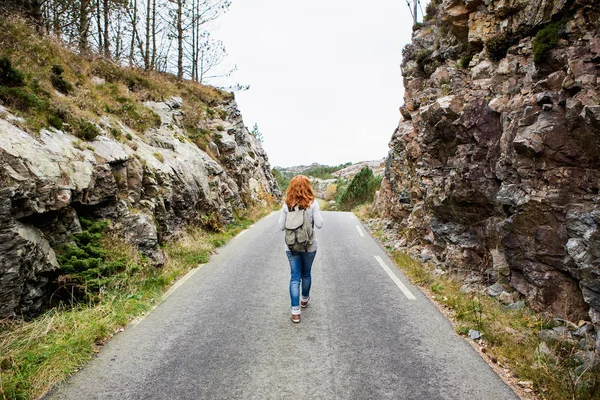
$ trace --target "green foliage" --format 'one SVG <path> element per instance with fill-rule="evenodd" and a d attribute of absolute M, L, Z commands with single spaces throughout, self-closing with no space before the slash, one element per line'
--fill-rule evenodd
<path fill-rule="evenodd" d="M 458 66 L 463 69 L 468 69 L 468 68 L 473 56 L 471 55 L 466 55 L 461 58 L 462 59 L 458 62 Z"/>
<path fill-rule="evenodd" d="M 263 143 L 264 140 L 263 135 L 259 130 L 257 123 L 255 123 L 251 132 L 250 132 L 252 136 L 254 136 L 259 142 Z"/>
<path fill-rule="evenodd" d="M 338 205 L 341 210 L 350 210 L 357 205 L 373 201 L 374 196 L 379 187 L 380 187 L 382 178 L 375 176 L 370 168 L 364 167 L 359 173 L 355 175 L 346 190 L 343 191 L 339 197 Z M 338 193 L 340 193 L 340 189 L 338 187 Z"/>
<path fill-rule="evenodd" d="M 55 89 L 62 93 L 66 95 L 70 94 L 73 90 L 73 86 L 67 81 L 66 81 L 62 75 L 64 68 L 60 65 L 54 64 L 51 69 L 52 74 L 50 79 L 51 83 Z"/>
<path fill-rule="evenodd" d="M 63 126 L 63 121 L 60 116 L 54 113 L 50 113 L 47 117 L 47 121 L 49 125 L 59 130 L 62 130 Z"/>
<path fill-rule="evenodd" d="M 431 61 L 432 50 L 422 50 L 417 54 L 416 61 L 419 68 L 422 72 L 425 72 L 425 65 Z"/>
<path fill-rule="evenodd" d="M 550 24 L 539 30 L 534 38 L 533 42 L 534 62 L 536 63 L 540 63 L 545 60 L 550 50 L 556 46 L 564 33 L 564 22 L 556 22 Z"/>
<path fill-rule="evenodd" d="M 346 163 L 335 166 L 322 166 L 320 165 L 311 167 L 301 173 L 304 175 L 309 176 L 316 178 L 323 179 L 332 179 L 333 177 L 332 173 L 352 165 L 351 161 Z"/>
<path fill-rule="evenodd" d="M 15 87 L 25 86 L 24 77 L 22 72 L 12 67 L 10 59 L 6 57 L 0 57 L 0 86 Z"/>
<path fill-rule="evenodd" d="M 94 140 L 100 133 L 97 126 L 93 123 L 85 119 L 78 119 L 75 123 L 73 134 L 77 137 L 83 140 L 90 141 Z"/>
<path fill-rule="evenodd" d="M 505 34 L 500 34 L 490 38 L 485 42 L 485 46 L 489 56 L 491 60 L 495 61 L 499 61 L 506 56 L 508 49 L 511 44 L 509 40 Z"/>
<path fill-rule="evenodd" d="M 82 300 L 93 301 L 102 288 L 111 282 L 111 276 L 124 270 L 127 264 L 126 259 L 108 260 L 106 251 L 102 247 L 101 243 L 108 225 L 108 221 L 96 221 L 80 218 L 82 232 L 72 235 L 73 245 L 66 245 L 59 253 L 57 259 L 61 267 L 60 274 L 66 278 L 75 289 L 71 291 L 75 301 Z"/>
<path fill-rule="evenodd" d="M 415 32 L 422 28 L 423 24 L 424 23 L 417 22 L 413 25 L 412 30 L 414 32 Z"/>
<path fill-rule="evenodd" d="M 6 105 L 17 110 L 24 112 L 28 112 L 33 109 L 43 108 L 46 102 L 33 93 L 26 87 L 14 87 L 0 86 L 0 100 Z"/>
<path fill-rule="evenodd" d="M 283 192 L 284 194 L 287 189 L 289 185 L 291 178 L 293 177 L 291 173 L 285 172 L 283 172 L 275 168 L 273 170 L 272 168 L 272 173 L 276 180 L 279 189 Z"/>
<path fill-rule="evenodd" d="M 226 129 L 221 125 L 219 125 L 216 127 L 217 131 L 223 131 Z"/>
<path fill-rule="evenodd" d="M 425 10 L 426 14 L 424 18 L 425 19 L 430 19 L 437 14 L 437 3 L 434 1 L 430 1 L 427 5 Z"/>

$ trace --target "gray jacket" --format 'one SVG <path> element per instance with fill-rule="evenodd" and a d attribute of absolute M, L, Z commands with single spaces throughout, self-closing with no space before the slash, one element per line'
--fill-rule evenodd
<path fill-rule="evenodd" d="M 317 228 L 322 228 L 324 222 L 321 214 L 320 209 L 319 203 L 316 199 L 310 206 L 307 210 L 307 216 L 310 222 Z M 284 203 L 281 212 L 278 223 L 278 226 L 281 231 L 285 231 L 285 223 L 289 210 L 287 204 Z M 317 250 L 317 245 L 316 234 L 313 234 L 313 241 L 312 245 L 308 247 L 307 251 L 312 252 Z"/>

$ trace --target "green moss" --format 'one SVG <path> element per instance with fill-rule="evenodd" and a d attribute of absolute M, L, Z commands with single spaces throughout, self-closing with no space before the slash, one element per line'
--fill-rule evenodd
<path fill-rule="evenodd" d="M 485 42 L 485 46 L 489 56 L 491 60 L 495 61 L 499 61 L 506 56 L 508 49 L 511 45 L 510 42 L 505 34 L 500 34 L 490 38 Z"/>
<path fill-rule="evenodd" d="M 539 63 L 543 62 L 546 58 L 550 50 L 556 46 L 560 40 L 564 32 L 564 22 L 556 22 L 548 25 L 537 32 L 533 42 L 534 62 Z"/>

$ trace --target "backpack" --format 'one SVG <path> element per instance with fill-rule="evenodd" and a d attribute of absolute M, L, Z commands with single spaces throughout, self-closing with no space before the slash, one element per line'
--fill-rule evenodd
<path fill-rule="evenodd" d="M 299 209 L 296 205 L 293 210 L 288 211 L 285 223 L 285 242 L 290 251 L 307 251 L 308 247 L 313 244 L 313 228 L 312 224 L 309 220 L 306 210 Z"/>

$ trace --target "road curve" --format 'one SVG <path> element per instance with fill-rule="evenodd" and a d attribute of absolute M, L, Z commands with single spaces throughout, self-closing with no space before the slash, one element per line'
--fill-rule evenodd
<path fill-rule="evenodd" d="M 284 252 L 283 233 L 276 231 L 277 216 L 270 215 L 224 247 L 141 322 L 128 328 L 109 341 L 96 359 L 49 394 L 46 399 L 284 399 L 296 397 L 307 399 L 518 399 L 464 339 L 456 335 L 451 325 L 418 288 L 410 284 L 352 214 L 324 212 L 325 227 L 317 232 L 319 249 L 313 268 L 313 286 L 310 305 L 303 310 L 301 324 L 293 324 L 289 317 L 289 266 Z"/>

